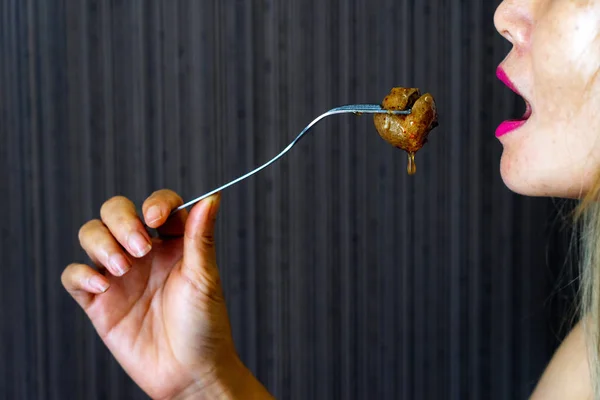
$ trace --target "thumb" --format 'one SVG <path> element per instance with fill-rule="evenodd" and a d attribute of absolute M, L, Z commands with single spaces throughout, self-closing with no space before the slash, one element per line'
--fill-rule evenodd
<path fill-rule="evenodd" d="M 202 278 L 207 279 L 209 276 L 218 277 L 216 262 L 216 252 L 214 235 L 216 218 L 220 203 L 220 194 L 216 194 L 203 200 L 192 209 L 187 219 L 185 227 L 183 257 L 183 269 L 193 281 L 198 282 Z"/>

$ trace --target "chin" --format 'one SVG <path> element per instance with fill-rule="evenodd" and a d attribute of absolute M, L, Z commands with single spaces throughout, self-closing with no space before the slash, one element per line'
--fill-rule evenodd
<path fill-rule="evenodd" d="M 527 171 L 520 167 L 510 155 L 507 155 L 505 151 L 502 155 L 500 166 L 500 171 L 502 179 L 508 189 L 517 194 L 528 196 L 543 196 L 548 195 L 546 191 L 541 191 L 538 185 L 532 184 L 530 175 L 532 171 Z"/>
<path fill-rule="evenodd" d="M 509 154 L 503 152 L 500 165 L 500 171 L 502 179 L 507 188 L 513 192 L 524 196 L 537 197 L 549 197 L 573 199 L 582 199 L 595 184 L 594 174 L 590 173 L 571 171 L 558 170 L 551 168 L 535 168 L 519 161 L 524 160 Z M 588 178 L 581 178 L 586 175 Z"/>

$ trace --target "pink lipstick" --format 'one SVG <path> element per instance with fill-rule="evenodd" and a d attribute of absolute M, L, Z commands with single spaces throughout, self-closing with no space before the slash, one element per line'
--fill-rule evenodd
<path fill-rule="evenodd" d="M 509 120 L 502 122 L 497 128 L 495 133 L 496 137 L 500 137 L 504 135 L 517 129 L 526 123 L 526 120 Z"/>
<path fill-rule="evenodd" d="M 504 135 L 517 129 L 526 123 L 528 119 L 531 115 L 532 111 L 530 104 L 526 100 L 526 109 L 525 113 L 521 119 L 515 120 L 510 120 L 502 122 L 498 127 L 495 133 L 496 137 L 500 137 Z M 511 90 L 518 95 L 522 97 L 521 93 L 517 89 L 501 66 L 499 66 L 496 72 L 498 79 L 504 83 Z"/>

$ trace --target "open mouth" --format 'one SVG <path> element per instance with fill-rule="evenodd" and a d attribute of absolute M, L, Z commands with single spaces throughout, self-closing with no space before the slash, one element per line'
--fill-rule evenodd
<path fill-rule="evenodd" d="M 527 100 L 523 98 L 523 100 L 525 103 L 526 108 L 524 113 L 520 118 L 509 120 L 512 121 L 525 121 L 529 119 L 532 113 L 532 108 L 530 104 Z"/>
<path fill-rule="evenodd" d="M 523 115 L 520 119 L 504 121 L 496 130 L 496 136 L 499 137 L 504 135 L 517 129 L 526 123 L 530 117 L 532 113 L 532 108 L 529 102 L 518 90 L 500 65 L 497 69 L 497 78 L 501 81 L 510 89 L 524 100 L 526 107 L 526 109 Z"/>

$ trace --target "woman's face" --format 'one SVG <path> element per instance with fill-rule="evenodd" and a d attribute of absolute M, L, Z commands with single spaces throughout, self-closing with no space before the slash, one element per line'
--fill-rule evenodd
<path fill-rule="evenodd" d="M 496 11 L 495 24 L 498 31 L 513 44 L 513 48 L 499 68 L 499 78 L 504 74 L 529 105 L 523 121 L 504 123 L 498 128 L 497 135 L 504 148 L 501 163 L 501 173 L 504 181 L 511 190 L 525 195 L 538 196 L 580 197 L 594 184 L 600 168 L 600 12 L 600 0 L 504 0 Z"/>

